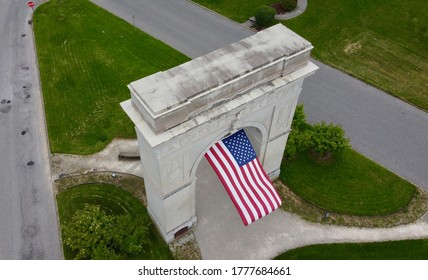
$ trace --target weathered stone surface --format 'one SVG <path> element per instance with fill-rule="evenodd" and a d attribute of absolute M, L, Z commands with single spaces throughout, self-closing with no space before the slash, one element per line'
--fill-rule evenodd
<path fill-rule="evenodd" d="M 282 25 L 278 25 L 260 32 L 253 36 L 205 55 L 166 71 L 157 73 L 134 82 L 129 85 L 134 106 L 139 110 L 145 120 L 156 133 L 160 133 L 186 121 L 204 111 L 232 99 L 237 95 L 273 79 L 286 75 L 306 65 L 313 45 Z"/>
<path fill-rule="evenodd" d="M 216 142 L 240 129 L 245 130 L 266 172 L 273 179 L 278 178 L 280 164 L 304 78 L 316 71 L 317 67 L 309 61 L 311 44 L 283 26 L 278 25 L 261 32 L 230 46 L 223 48 L 167 71 L 158 73 L 130 84 L 131 99 L 122 103 L 122 107 L 134 123 L 137 133 L 147 195 L 149 212 L 167 242 L 174 240 L 175 233 L 196 225 L 197 221 L 195 207 L 196 170 L 206 151 Z"/>

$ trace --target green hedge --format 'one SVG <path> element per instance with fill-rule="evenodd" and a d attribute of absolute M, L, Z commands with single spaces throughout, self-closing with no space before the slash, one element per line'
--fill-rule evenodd
<path fill-rule="evenodd" d="M 264 28 L 269 26 L 273 24 L 276 12 L 274 8 L 267 6 L 262 6 L 257 9 L 255 16 L 258 27 Z"/>

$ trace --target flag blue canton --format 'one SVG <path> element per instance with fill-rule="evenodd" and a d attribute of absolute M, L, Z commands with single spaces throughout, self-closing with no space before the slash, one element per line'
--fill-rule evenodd
<path fill-rule="evenodd" d="M 240 167 L 255 159 L 256 158 L 256 154 L 244 130 L 241 130 L 222 140 L 224 144 L 230 152 L 237 163 Z"/>

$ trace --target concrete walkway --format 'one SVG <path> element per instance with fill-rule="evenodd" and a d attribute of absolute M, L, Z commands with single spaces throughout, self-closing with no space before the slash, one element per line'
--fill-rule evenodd
<path fill-rule="evenodd" d="M 294 18 L 302 14 L 306 9 L 308 4 L 307 5 L 307 0 L 297 0 L 298 2 L 297 8 L 290 12 L 288 12 L 282 15 L 277 15 L 276 14 L 275 19 L 280 20 L 286 20 Z"/>
<path fill-rule="evenodd" d="M 51 170 L 53 179 L 55 180 L 65 175 L 81 174 L 94 171 L 114 171 L 132 174 L 136 176 L 143 177 L 142 166 L 139 160 L 119 160 L 119 151 L 134 151 L 138 154 L 138 144 L 137 140 L 118 139 L 114 139 L 107 147 L 98 153 L 91 155 L 85 156 L 65 154 L 52 154 L 51 159 Z"/>
<path fill-rule="evenodd" d="M 306 222 L 297 216 L 281 210 L 276 211 L 247 227 L 243 226 L 240 218 L 217 176 L 206 161 L 202 160 L 197 172 L 198 179 L 196 189 L 196 212 L 198 219 L 198 225 L 193 231 L 200 249 L 203 259 L 271 259 L 283 251 L 302 246 L 314 244 L 327 243 L 396 240 L 418 238 L 428 238 L 428 215 L 414 223 L 386 229 L 356 228 L 323 225 Z M 102 151 L 96 154 L 89 156 L 66 155 L 56 154 L 52 156 L 52 175 L 56 180 L 62 174 L 86 173 L 95 170 L 129 173 L 142 177 L 142 166 L 139 161 L 124 161 L 118 160 L 119 151 L 137 149 L 137 141 L 116 139 Z"/>
<path fill-rule="evenodd" d="M 198 242 L 203 259 L 271 259 L 283 251 L 307 245 L 326 243 L 355 242 L 394 240 L 428 237 L 428 223 L 422 219 L 412 224 L 385 229 L 363 228 L 352 228 L 317 224 L 306 222 L 297 216 L 281 210 L 276 211 L 248 226 L 244 226 L 231 201 L 216 175 L 204 159 L 198 169 L 197 175 L 198 179 L 196 189 L 196 212 L 198 219 L 198 225 L 194 230 L 195 235 Z"/>

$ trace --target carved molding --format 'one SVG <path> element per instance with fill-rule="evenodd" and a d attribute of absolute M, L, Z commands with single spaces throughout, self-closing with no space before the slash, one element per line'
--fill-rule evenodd
<path fill-rule="evenodd" d="M 177 182 L 181 182 L 183 179 L 183 158 L 181 157 L 179 158 L 174 160 L 169 163 L 167 170 L 168 173 L 167 174 L 168 181 L 170 184 L 174 184 Z"/>
<path fill-rule="evenodd" d="M 280 99 L 287 98 L 287 93 L 300 93 L 303 79 L 299 79 L 288 84 L 282 85 L 275 87 L 272 83 L 268 83 L 269 90 L 268 92 L 266 86 L 262 89 L 259 88 L 247 93 L 247 95 L 258 94 L 261 95 L 246 103 L 244 103 L 230 111 L 228 111 L 212 119 L 200 124 L 195 127 L 188 130 L 184 133 L 178 135 L 167 142 L 162 144 L 155 148 L 159 153 L 160 157 L 166 156 L 183 147 L 188 145 L 197 140 L 212 134 L 212 132 L 224 127 L 230 126 L 232 130 L 237 127 L 247 117 L 263 108 L 268 107 L 279 102 Z M 239 101 L 240 98 L 244 100 L 245 96 L 241 96 L 229 102 Z M 286 123 L 283 128 L 287 129 Z M 264 90 L 267 92 L 258 92 Z M 290 104 L 289 106 L 295 105 Z"/>

